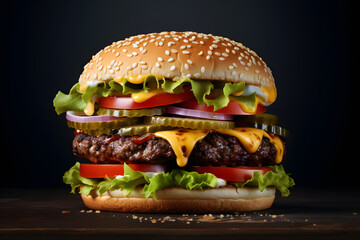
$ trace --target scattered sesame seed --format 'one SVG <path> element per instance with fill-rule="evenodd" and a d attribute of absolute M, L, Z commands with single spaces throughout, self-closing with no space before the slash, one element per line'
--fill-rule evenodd
<path fill-rule="evenodd" d="M 203 65 L 201 68 L 201 73 L 204 73 L 205 71 L 205 67 Z"/>
<path fill-rule="evenodd" d="M 203 55 L 203 51 L 200 51 L 198 55 L 201 55 L 199 56 Z"/>
<path fill-rule="evenodd" d="M 175 49 L 171 49 L 172 54 L 173 53 L 176 53 L 179 52 Z"/>
<path fill-rule="evenodd" d="M 132 57 L 134 55 L 130 54 L 127 54 L 128 57 Z"/>
<path fill-rule="evenodd" d="M 125 49 L 121 50 L 125 53 L 128 51 Z"/>
<path fill-rule="evenodd" d="M 222 61 L 226 59 L 222 57 L 220 57 L 220 58 L 218 59 Z"/>
<path fill-rule="evenodd" d="M 207 53 L 209 54 L 207 55 L 212 55 L 212 51 L 209 50 Z"/>
<path fill-rule="evenodd" d="M 157 61 L 155 65 L 158 67 L 160 67 L 160 65 Z"/>
<path fill-rule="evenodd" d="M 148 51 L 145 49 L 140 52 L 143 54 L 144 54 Z"/>
<path fill-rule="evenodd" d="M 118 51 L 115 55 L 115 57 L 118 57 L 120 54 Z"/>
<path fill-rule="evenodd" d="M 232 71 L 232 73 L 230 73 L 234 76 L 238 74 L 237 73 L 236 71 Z"/>
<path fill-rule="evenodd" d="M 186 61 L 190 64 L 192 64 L 192 61 L 189 59 Z"/>
<path fill-rule="evenodd" d="M 228 54 L 224 53 L 222 53 L 222 56 L 227 57 L 228 57 Z"/>
<path fill-rule="evenodd" d="M 196 73 L 195 72 L 194 77 L 200 77 L 201 74 L 200 73 Z"/>
<path fill-rule="evenodd" d="M 165 54 L 169 56 L 170 55 L 170 51 L 168 49 L 167 51 L 166 49 Z"/>
<path fill-rule="evenodd" d="M 175 70 L 175 66 L 173 64 L 170 68 L 171 71 Z"/>
<path fill-rule="evenodd" d="M 184 65 L 185 69 L 187 69 L 188 71 L 189 67 L 189 66 L 186 62 Z"/>
<path fill-rule="evenodd" d="M 115 72 L 113 71 L 115 70 L 111 69 L 108 71 L 112 74 Z"/>
<path fill-rule="evenodd" d="M 183 50 L 184 49 L 186 49 L 186 47 L 187 46 L 183 45 L 179 48 Z"/>
<path fill-rule="evenodd" d="M 138 63 L 136 62 L 132 64 L 132 67 L 135 68 L 137 67 Z"/>
<path fill-rule="evenodd" d="M 145 70 L 149 67 L 146 65 L 141 65 L 141 68 Z"/>
<path fill-rule="evenodd" d="M 161 42 L 161 40 L 158 44 L 159 46 L 163 46 L 164 42 Z"/>
<path fill-rule="evenodd" d="M 241 61 L 239 62 L 243 65 L 245 65 L 245 62 Z"/>
<path fill-rule="evenodd" d="M 137 52 L 132 52 L 133 57 L 134 56 L 137 56 L 138 55 Z"/>
<path fill-rule="evenodd" d="M 210 55 L 207 55 L 206 58 L 206 60 L 210 60 Z"/>
<path fill-rule="evenodd" d="M 218 52 L 213 53 L 217 56 L 221 56 L 222 55 Z"/>
<path fill-rule="evenodd" d="M 173 62 L 174 60 L 174 58 L 170 58 L 169 57 L 168 62 Z"/>
<path fill-rule="evenodd" d="M 261 72 L 257 69 L 256 68 L 255 73 L 259 74 Z"/>
<path fill-rule="evenodd" d="M 159 60 L 157 61 L 163 62 L 163 59 L 160 57 L 156 58 Z"/>
<path fill-rule="evenodd" d="M 235 67 L 231 65 L 228 67 L 230 71 L 232 69 Z"/>
<path fill-rule="evenodd" d="M 190 54 L 190 52 L 188 51 L 182 51 L 183 54 Z"/>

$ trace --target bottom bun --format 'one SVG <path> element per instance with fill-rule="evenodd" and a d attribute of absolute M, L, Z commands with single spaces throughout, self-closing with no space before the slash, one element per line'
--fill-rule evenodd
<path fill-rule="evenodd" d="M 201 190 L 188 190 L 177 187 L 172 187 L 161 190 L 156 193 L 158 199 L 150 198 L 145 199 L 141 196 L 142 188 L 137 188 L 127 197 L 124 196 L 121 190 L 108 191 L 100 197 L 94 190 L 91 195 L 87 196 L 83 194 L 80 194 L 86 206 L 91 209 L 97 210 L 125 212 L 152 213 L 203 213 L 256 211 L 270 208 L 274 201 L 275 197 L 275 188 L 267 188 L 262 192 L 257 188 L 237 188 L 228 185 L 224 187 Z"/>

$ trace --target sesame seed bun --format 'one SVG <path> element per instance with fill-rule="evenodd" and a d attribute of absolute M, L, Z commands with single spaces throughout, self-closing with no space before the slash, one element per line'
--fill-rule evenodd
<path fill-rule="evenodd" d="M 125 197 L 121 190 L 109 191 L 100 197 L 94 192 L 88 196 L 80 194 L 86 206 L 91 209 L 107 211 L 130 212 L 167 213 L 199 213 L 234 212 L 255 211 L 270 208 L 274 201 L 275 195 L 275 189 L 272 187 L 266 189 L 262 192 L 257 188 L 252 188 L 248 187 L 242 188 L 238 188 L 228 185 L 224 187 L 201 190 L 188 190 L 177 187 L 166 188 L 157 192 L 157 199 L 151 198 L 146 199 L 142 197 L 142 187 L 139 187 L 132 192 L 130 196 Z"/>
<path fill-rule="evenodd" d="M 134 36 L 114 43 L 98 52 L 84 68 L 79 80 L 81 85 L 86 85 L 86 82 L 95 80 L 102 81 L 109 81 L 113 79 L 119 79 L 133 75 L 144 75 L 151 74 L 163 76 L 175 81 L 183 77 L 200 80 L 217 80 L 231 82 L 238 82 L 245 81 L 246 84 L 268 87 L 273 87 L 275 84 L 271 71 L 263 60 L 253 51 L 241 44 L 224 37 L 214 36 L 210 34 L 206 34 L 191 32 L 161 32 Z"/>

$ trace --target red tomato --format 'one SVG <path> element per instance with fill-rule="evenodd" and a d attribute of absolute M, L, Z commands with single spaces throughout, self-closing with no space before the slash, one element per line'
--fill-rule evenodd
<path fill-rule="evenodd" d="M 80 176 L 90 178 L 103 178 L 106 176 L 110 177 L 114 177 L 118 175 L 124 175 L 124 165 L 122 164 L 80 164 Z M 167 171 L 167 167 L 165 165 L 155 164 L 129 164 L 127 165 L 135 171 L 148 172 L 165 172 Z"/>
<path fill-rule="evenodd" d="M 101 97 L 98 101 L 98 103 L 101 107 L 115 109 L 133 109 L 150 108 L 158 106 L 168 105 L 177 103 L 189 100 L 195 97 L 192 92 L 186 89 L 183 93 L 178 94 L 164 93 L 156 95 L 148 100 L 141 103 L 134 102 L 131 97 L 118 97 L 114 96 L 106 97 Z"/>
<path fill-rule="evenodd" d="M 252 175 L 254 171 L 258 171 L 259 172 L 263 175 L 267 172 L 272 170 L 272 168 L 266 167 L 222 167 L 200 166 L 193 166 L 189 168 L 190 169 L 188 170 L 197 172 L 201 174 L 206 173 L 211 173 L 215 175 L 217 177 L 228 181 L 232 181 L 245 182 L 253 177 L 252 176 Z"/>
<path fill-rule="evenodd" d="M 212 106 L 208 107 L 206 104 L 200 105 L 198 103 L 196 99 L 192 99 L 194 100 L 191 100 L 179 103 L 177 106 L 184 108 L 192 109 L 197 110 L 208 112 L 213 112 L 214 107 Z M 250 114 L 245 112 L 241 109 L 240 105 L 236 102 L 230 101 L 228 105 L 228 106 L 225 107 L 217 111 L 214 112 L 217 113 L 228 114 L 237 115 L 252 115 Z M 259 104 L 258 105 L 256 113 L 256 114 L 265 112 L 265 108 L 263 105 Z"/>

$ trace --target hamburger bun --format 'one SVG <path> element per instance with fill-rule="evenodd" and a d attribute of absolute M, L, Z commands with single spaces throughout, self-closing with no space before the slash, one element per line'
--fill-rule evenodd
<path fill-rule="evenodd" d="M 187 77 L 196 80 L 214 80 L 232 82 L 244 82 L 251 85 L 269 87 L 274 87 L 275 83 L 270 69 L 262 59 L 253 51 L 246 47 L 242 44 L 224 37 L 215 36 L 211 34 L 206 34 L 191 32 L 161 32 L 134 36 L 114 43 L 106 47 L 93 56 L 90 62 L 84 66 L 84 69 L 79 79 L 81 85 L 86 87 L 86 82 L 91 81 L 109 81 L 113 79 L 119 79 L 130 76 L 145 75 L 151 74 L 161 76 L 175 81 L 183 77 Z"/>
<path fill-rule="evenodd" d="M 106 211 L 133 212 L 152 213 L 195 213 L 249 211 L 255 211 L 270 208 L 274 201 L 275 197 L 275 188 L 270 187 L 261 192 L 258 188 L 244 187 L 246 188 L 238 188 L 228 185 L 224 187 L 201 190 L 188 190 L 177 187 L 166 188 L 157 192 L 157 200 L 151 197 L 146 199 L 142 197 L 142 187 L 137 188 L 126 198 L 121 190 L 108 191 L 100 197 L 94 190 L 89 196 L 81 194 L 82 199 L 88 208 Z"/>

